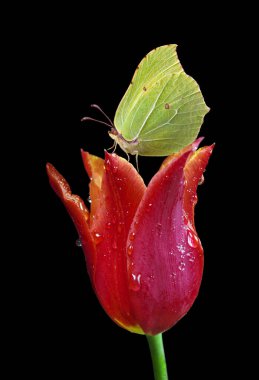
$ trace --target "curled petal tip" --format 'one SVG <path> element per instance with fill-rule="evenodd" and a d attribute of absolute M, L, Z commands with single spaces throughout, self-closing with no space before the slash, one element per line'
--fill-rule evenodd
<path fill-rule="evenodd" d="M 46 165 L 47 176 L 48 174 L 50 184 L 53 189 L 57 195 L 61 198 L 63 198 L 69 195 L 71 195 L 71 190 L 69 185 L 65 179 L 55 168 L 52 164 L 48 163 Z"/>

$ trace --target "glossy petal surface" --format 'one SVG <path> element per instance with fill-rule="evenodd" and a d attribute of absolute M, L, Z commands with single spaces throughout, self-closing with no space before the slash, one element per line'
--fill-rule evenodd
<path fill-rule="evenodd" d="M 193 221 L 193 211 L 194 207 L 193 196 L 196 190 L 198 181 L 206 165 L 209 155 L 206 149 L 196 153 L 188 152 L 172 157 L 153 178 L 149 185 L 135 216 L 134 221 L 135 225 L 131 229 L 130 234 L 134 234 L 134 241 L 132 245 L 132 253 L 128 258 L 128 270 L 131 302 L 134 310 L 136 319 L 145 333 L 155 335 L 172 327 L 190 308 L 198 293 L 202 277 L 203 265 L 203 250 L 194 228 Z"/>
<path fill-rule="evenodd" d="M 103 307 L 113 320 L 121 325 L 130 326 L 134 329 L 136 322 L 133 316 L 129 301 L 127 277 L 127 267 L 126 244 L 129 229 L 140 201 L 146 189 L 142 179 L 132 165 L 128 163 L 125 159 L 113 154 L 106 153 L 105 161 L 101 164 L 105 169 L 100 183 L 99 178 L 99 174 L 89 169 L 94 167 L 96 161 L 96 157 L 86 154 L 84 157 L 85 166 L 92 181 L 90 186 L 92 203 L 91 210 L 91 224 L 90 229 L 96 245 L 96 267 L 93 280 L 98 297 Z"/>

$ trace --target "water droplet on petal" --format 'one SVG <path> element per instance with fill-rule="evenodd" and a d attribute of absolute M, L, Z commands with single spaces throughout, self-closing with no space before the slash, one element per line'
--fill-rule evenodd
<path fill-rule="evenodd" d="M 202 185 L 204 182 L 204 175 L 202 175 L 198 183 L 198 185 Z"/>
<path fill-rule="evenodd" d="M 141 286 L 141 274 L 139 274 L 137 275 L 132 273 L 129 283 L 129 288 L 134 291 L 139 291 Z"/>
<path fill-rule="evenodd" d="M 96 245 L 100 243 L 103 239 L 103 236 L 99 233 L 97 232 L 93 234 L 93 237 Z"/>
<path fill-rule="evenodd" d="M 127 253 L 130 257 L 132 255 L 133 249 L 133 245 L 129 245 L 127 249 Z"/>
<path fill-rule="evenodd" d="M 197 201 L 198 199 L 196 194 L 193 194 L 192 197 L 192 201 L 195 206 L 197 203 Z"/>
<path fill-rule="evenodd" d="M 176 274 L 177 273 L 173 272 L 170 274 L 170 278 L 171 278 L 173 283 L 175 283 Z"/>
<path fill-rule="evenodd" d="M 185 269 L 185 263 L 183 262 L 181 262 L 179 266 L 178 265 L 178 269 L 181 271 L 184 271 Z"/>
<path fill-rule="evenodd" d="M 152 203 L 149 203 L 148 206 L 151 207 L 152 207 Z"/>
<path fill-rule="evenodd" d="M 117 229 L 118 233 L 121 233 L 122 232 L 122 228 L 124 227 L 122 227 L 124 224 L 124 222 L 119 222 L 118 227 L 117 225 Z"/>
<path fill-rule="evenodd" d="M 177 246 L 178 250 L 182 253 L 180 254 L 184 254 L 185 253 L 185 249 L 184 245 L 180 244 L 178 244 Z"/>
<path fill-rule="evenodd" d="M 111 228 L 112 224 L 111 222 L 107 222 L 106 224 L 106 228 L 109 229 Z"/>
<path fill-rule="evenodd" d="M 195 256 L 190 252 L 189 252 L 185 255 L 188 257 L 188 261 L 190 262 L 194 262 L 195 260 Z"/>
<path fill-rule="evenodd" d="M 77 247 L 82 247 L 82 243 L 80 239 L 81 238 L 78 238 L 75 243 Z"/>
<path fill-rule="evenodd" d="M 118 169 L 118 166 L 114 166 L 116 165 L 112 166 L 112 171 L 113 173 L 117 173 Z"/>
<path fill-rule="evenodd" d="M 191 247 L 196 248 L 198 246 L 199 240 L 199 239 L 195 233 L 190 230 L 188 231 L 188 235 L 187 237 L 188 243 Z"/>
<path fill-rule="evenodd" d="M 106 162 L 105 166 L 104 167 L 104 168 L 107 172 L 111 170 L 111 164 L 109 159 L 107 159 Z"/>
<path fill-rule="evenodd" d="M 135 235 L 135 232 L 132 232 L 129 236 L 129 240 L 132 241 L 134 241 L 136 233 Z"/>
<path fill-rule="evenodd" d="M 87 200 L 91 205 L 92 201 L 90 195 L 89 195 L 87 199 Z"/>

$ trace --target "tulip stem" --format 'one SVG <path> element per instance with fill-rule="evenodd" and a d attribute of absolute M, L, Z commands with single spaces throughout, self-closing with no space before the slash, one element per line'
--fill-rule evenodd
<path fill-rule="evenodd" d="M 162 333 L 154 336 L 148 335 L 147 336 L 146 334 L 149 345 L 153 366 L 154 376 L 155 380 L 168 380 L 166 361 L 163 343 L 162 334 Z"/>

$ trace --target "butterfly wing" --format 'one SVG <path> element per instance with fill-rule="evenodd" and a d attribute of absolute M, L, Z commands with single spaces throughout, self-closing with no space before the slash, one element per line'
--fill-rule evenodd
<path fill-rule="evenodd" d="M 128 142 L 137 140 L 138 142 L 136 149 L 140 155 L 163 156 L 178 151 L 183 147 L 192 142 L 197 136 L 204 117 L 209 109 L 206 105 L 203 98 L 198 85 L 193 79 L 184 72 L 176 54 L 176 45 L 167 45 L 158 48 L 150 52 L 141 62 L 133 77 L 132 81 L 129 87 L 121 101 L 116 112 L 114 123 L 117 130 Z"/>

